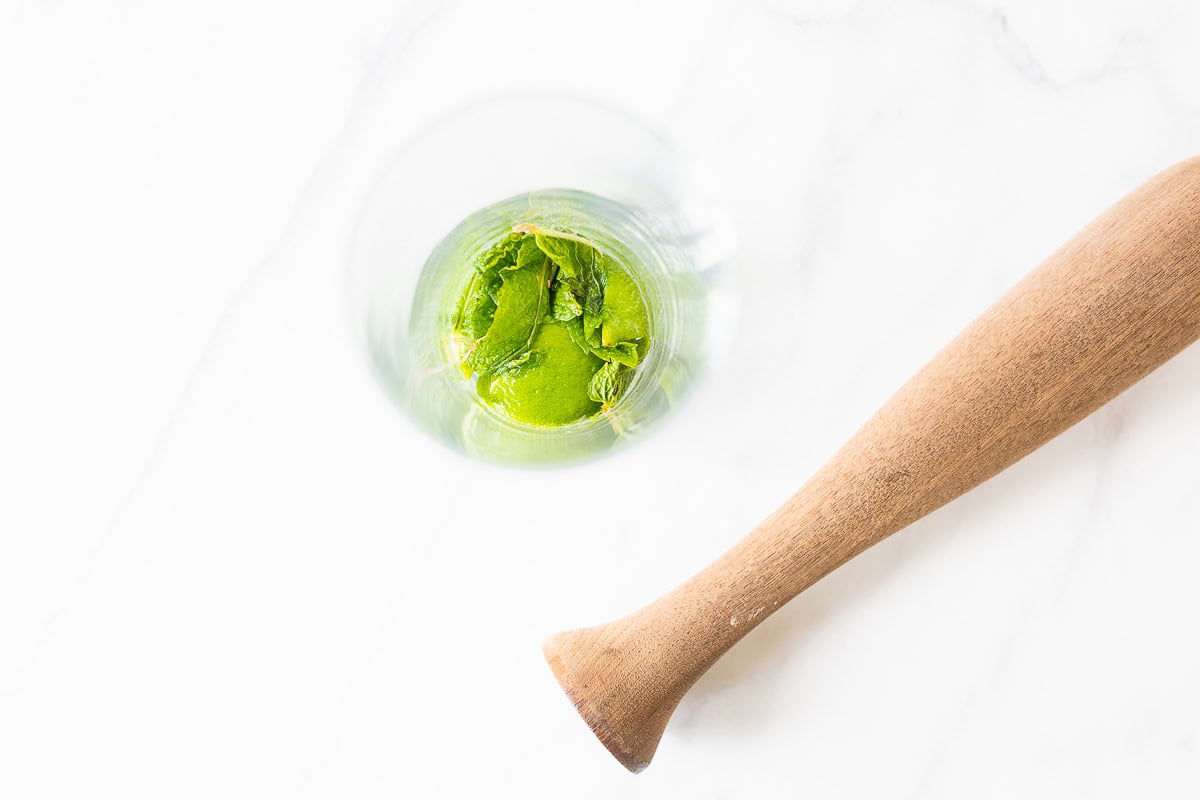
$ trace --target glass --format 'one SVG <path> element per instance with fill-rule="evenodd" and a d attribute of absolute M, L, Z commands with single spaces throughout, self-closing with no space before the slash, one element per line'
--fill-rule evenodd
<path fill-rule="evenodd" d="M 473 456 L 509 462 L 544 463 L 582 458 L 636 439 L 677 404 L 729 332 L 727 271 L 728 243 L 711 205 L 667 143 L 634 121 L 610 110 L 569 98 L 498 98 L 448 116 L 403 148 L 368 198 L 355 240 L 352 273 L 355 313 L 373 368 L 389 395 L 424 429 Z M 519 423 L 482 402 L 454 358 L 451 339 L 453 311 L 471 276 L 474 257 L 521 222 L 570 231 L 590 239 L 630 269 L 649 309 L 651 345 L 628 387 L 608 413 L 554 428 Z M 570 127 L 497 125 L 497 120 L 572 120 Z"/>

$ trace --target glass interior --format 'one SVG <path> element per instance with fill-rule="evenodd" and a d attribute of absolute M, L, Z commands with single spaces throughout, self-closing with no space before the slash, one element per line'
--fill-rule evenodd
<path fill-rule="evenodd" d="M 729 332 L 728 237 L 722 237 L 715 212 L 667 143 L 635 122 L 608 109 L 565 98 L 499 98 L 450 115 L 405 147 L 381 176 L 366 203 L 355 241 L 351 280 L 354 313 L 374 370 L 388 394 L 421 428 L 469 454 L 491 460 L 529 464 L 561 462 L 601 453 L 639 438 L 678 403 Z M 624 393 L 609 413 L 563 426 L 539 427 L 517 422 L 482 402 L 456 363 L 451 344 L 452 314 L 471 274 L 474 257 L 521 222 L 570 231 L 590 239 L 630 269 L 650 312 L 651 347 Z M 505 118 L 571 118 L 582 124 L 565 133 L 560 126 L 506 126 L 520 131 L 492 134 L 501 110 Z"/>

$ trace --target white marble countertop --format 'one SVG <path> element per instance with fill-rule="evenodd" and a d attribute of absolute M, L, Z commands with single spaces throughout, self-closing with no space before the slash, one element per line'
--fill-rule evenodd
<path fill-rule="evenodd" d="M 1085 222 L 1153 172 L 1200 150 L 1200 6 L 1187 2 L 1032 2 L 497 3 L 212 1 L 208 3 L 28 2 L 0 6 L 0 798 L 748 797 L 879 798 L 1194 798 L 1200 791 L 1200 586 L 1200 349 L 1194 347 L 1073 430 L 986 485 L 848 564 L 767 621 L 705 676 L 680 707 L 649 770 L 631 777 L 602 750 L 562 697 L 539 654 L 544 634 L 626 613 L 692 573 L 770 512 L 942 343 Z M 570 92 L 618 106 L 667 132 L 711 174 L 735 221 L 743 302 L 730 354 L 655 436 L 613 457 L 556 472 L 505 470 L 473 463 L 419 435 L 372 383 L 344 307 L 346 244 L 369 184 L 402 140 L 441 112 L 502 90 Z M 578 484 L 608 481 L 639 487 L 616 514 L 587 513 L 564 500 Z M 536 524 L 504 497 L 535 492 L 560 525 Z M 464 515 L 464 492 L 490 512 Z"/>

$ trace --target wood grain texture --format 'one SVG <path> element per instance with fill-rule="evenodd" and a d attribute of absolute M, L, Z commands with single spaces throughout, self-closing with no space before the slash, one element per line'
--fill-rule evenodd
<path fill-rule="evenodd" d="M 564 690 L 597 736 L 623 765 L 635 772 L 649 764 L 665 726 L 681 697 L 725 651 L 789 600 L 848 559 L 983 482 L 1088 415 L 1200 337 L 1200 158 L 1190 159 L 1155 176 L 1076 235 L 967 328 L 893 396 L 810 481 L 744 539 L 702 572 L 645 608 L 610 624 L 555 634 L 544 645 L 545 656 Z"/>

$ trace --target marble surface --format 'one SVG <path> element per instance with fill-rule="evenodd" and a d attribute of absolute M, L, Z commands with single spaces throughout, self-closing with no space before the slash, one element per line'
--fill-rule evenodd
<path fill-rule="evenodd" d="M 631 777 L 600 748 L 561 696 L 538 652 L 545 633 L 621 615 L 691 574 L 772 510 L 938 347 L 1077 228 L 1151 173 L 1200 150 L 1200 6 L 1187 2 L 902 2 L 617 3 L 141 2 L 0 3 L 0 767 L 2 798 L 746 797 L 899 798 L 1191 798 L 1200 793 L 1199 568 L 1200 349 L 1194 347 L 1061 438 L 979 489 L 856 559 L 771 618 L 707 674 L 679 708 L 650 770 Z M 505 470 L 472 463 L 419 435 L 372 383 L 344 301 L 347 247 L 370 182 L 406 138 L 445 111 L 504 90 L 569 92 L 618 106 L 666 132 L 713 177 L 737 230 L 742 312 L 727 357 L 655 436 L 607 460 L 556 471 Z M 572 487 L 616 481 L 639 488 L 613 513 L 577 508 Z M 521 492 L 538 498 L 545 522 L 530 523 Z M 490 512 L 464 515 L 463 493 Z"/>

